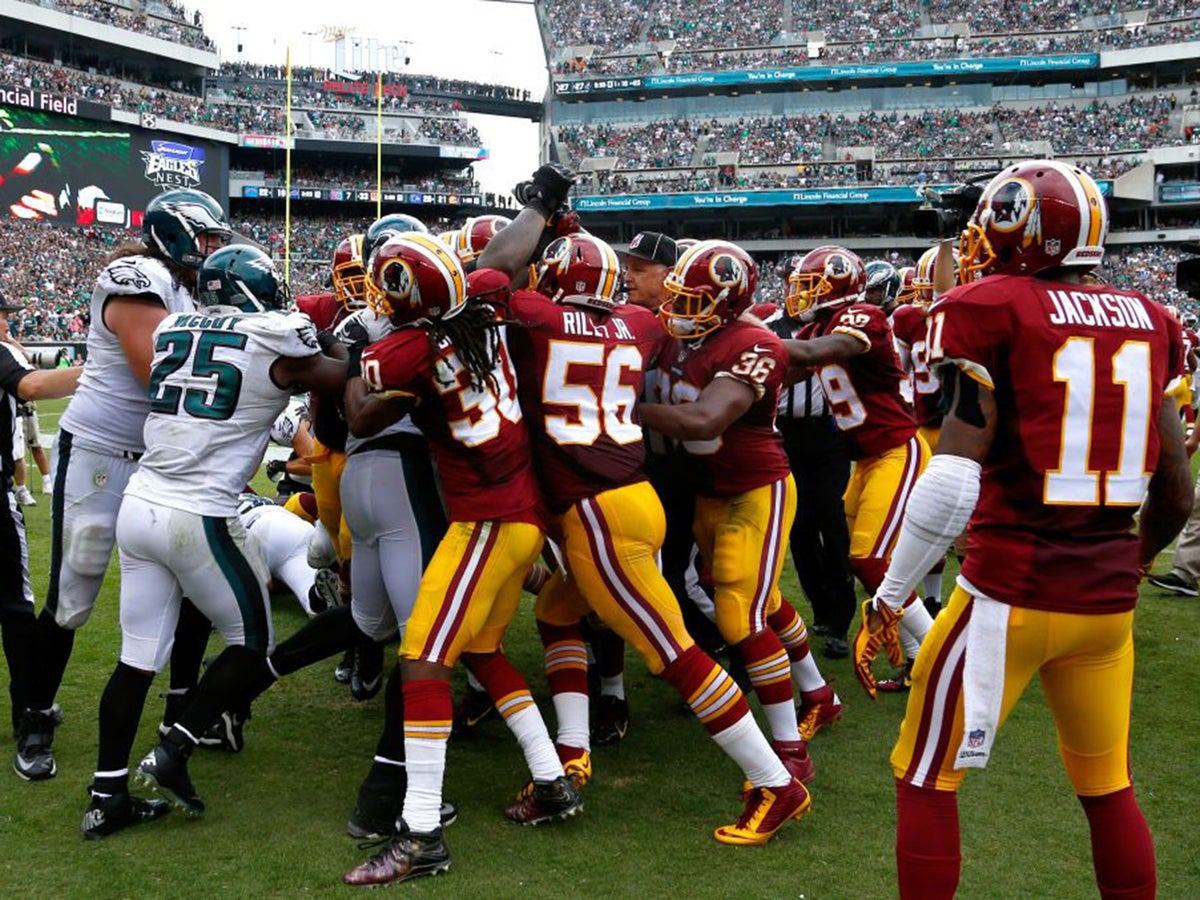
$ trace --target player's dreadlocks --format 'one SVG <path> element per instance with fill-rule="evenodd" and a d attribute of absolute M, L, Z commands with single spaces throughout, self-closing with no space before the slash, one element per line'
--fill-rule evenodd
<path fill-rule="evenodd" d="M 481 390 L 486 386 L 497 392 L 499 388 L 493 372 L 497 361 L 499 342 L 498 328 L 502 324 L 496 320 L 494 311 L 489 305 L 469 302 L 451 317 L 431 321 L 426 331 L 436 351 L 444 341 L 451 343 L 459 360 L 470 375 L 472 387 Z"/>

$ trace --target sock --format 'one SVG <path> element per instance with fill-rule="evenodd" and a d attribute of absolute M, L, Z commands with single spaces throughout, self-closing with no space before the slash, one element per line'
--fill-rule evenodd
<path fill-rule="evenodd" d="M 449 681 L 422 679 L 405 681 L 403 687 L 405 714 L 404 737 L 408 784 L 404 799 L 402 817 L 409 830 L 418 833 L 430 833 L 439 829 L 446 750 L 452 722 L 452 701 Z"/>
<path fill-rule="evenodd" d="M 790 782 L 791 778 L 753 719 L 745 695 L 729 675 L 698 647 L 693 645 L 664 669 L 661 676 L 684 698 L 718 745 L 737 763 L 753 786 L 781 786 Z"/>
<path fill-rule="evenodd" d="M 183 691 L 195 687 L 199 679 L 204 655 L 212 629 L 212 625 L 204 614 L 200 612 L 190 600 L 183 598 L 175 634 L 170 660 L 170 689 Z"/>
<path fill-rule="evenodd" d="M 44 608 L 36 621 L 34 639 L 34 681 L 30 688 L 28 702 L 29 707 L 38 710 L 48 710 L 53 704 L 72 651 L 75 634 L 74 630 L 61 628 L 56 622 L 52 613 Z"/>
<path fill-rule="evenodd" d="M 883 580 L 887 567 L 887 560 L 880 558 L 851 558 L 849 562 L 851 570 L 863 586 L 869 596 L 874 596 Z"/>
<path fill-rule="evenodd" d="M 921 644 L 933 624 L 933 620 L 928 611 L 914 596 L 905 605 L 903 614 L 899 624 L 899 637 L 906 656 L 910 661 L 915 659 Z"/>
<path fill-rule="evenodd" d="M 1094 868 L 1101 897 L 1106 900 L 1152 900 L 1156 893 L 1156 866 L 1153 839 L 1135 798 L 1133 788 L 1129 787 L 1107 795 L 1079 798 L 1089 823 Z"/>
<path fill-rule="evenodd" d="M 12 715 L 14 722 L 29 705 L 29 698 L 34 672 L 33 639 L 37 622 L 31 609 L 17 612 L 0 612 L 0 636 L 9 673 L 9 687 Z"/>
<path fill-rule="evenodd" d="M 795 709 L 788 656 L 774 632 L 769 629 L 765 629 L 737 644 L 737 649 L 767 718 L 774 740 L 792 742 L 799 740 L 798 724 Z"/>
<path fill-rule="evenodd" d="M 944 558 L 934 565 L 934 567 L 922 580 L 922 598 L 932 598 L 940 603 L 942 598 L 942 588 L 945 562 Z"/>
<path fill-rule="evenodd" d="M 544 647 L 544 664 L 556 714 L 558 744 L 590 750 L 589 705 L 587 675 L 587 651 L 579 625 L 557 626 L 538 621 L 538 628 Z"/>
<path fill-rule="evenodd" d="M 148 692 L 153 680 L 153 673 L 143 672 L 120 661 L 107 683 L 101 698 L 99 708 L 99 746 L 96 770 L 97 778 L 123 772 L 127 783 L 129 761 Z"/>
<path fill-rule="evenodd" d="M 535 782 L 550 782 L 562 776 L 564 771 L 541 714 L 533 700 L 524 677 L 500 651 L 484 656 L 473 656 L 469 664 L 486 689 L 520 746 Z"/>
<path fill-rule="evenodd" d="M 602 696 L 609 697 L 614 697 L 620 699 L 625 699 L 624 683 L 623 674 L 611 677 L 606 677 L 602 676 L 600 682 L 600 692 Z"/>
<path fill-rule="evenodd" d="M 796 689 L 802 692 L 817 690 L 824 686 L 826 682 L 812 656 L 805 624 L 795 609 L 788 601 L 784 600 L 778 610 L 768 618 L 768 624 L 786 650 L 789 658 L 792 680 Z"/>
<path fill-rule="evenodd" d="M 272 669 L 280 678 L 346 650 L 365 637 L 354 622 L 349 605 L 331 608 L 311 619 L 289 638 L 276 646 L 270 658 Z"/>
<path fill-rule="evenodd" d="M 900 898 L 905 899 L 935 900 L 953 898 L 958 885 L 961 863 L 957 799 L 956 792 L 919 788 L 896 779 L 897 815 L 896 852 Z"/>
<path fill-rule="evenodd" d="M 227 710 L 241 710 L 249 706 L 248 695 L 269 676 L 265 656 L 259 651 L 238 645 L 228 646 L 209 666 L 193 693 L 191 702 L 179 717 L 173 729 L 180 728 L 195 740 Z"/>
<path fill-rule="evenodd" d="M 396 665 L 389 674 L 384 690 L 384 723 L 376 748 L 372 766 L 365 780 L 371 784 L 393 788 L 396 796 L 402 796 L 406 780 L 404 734 L 404 699 L 400 666 Z"/>

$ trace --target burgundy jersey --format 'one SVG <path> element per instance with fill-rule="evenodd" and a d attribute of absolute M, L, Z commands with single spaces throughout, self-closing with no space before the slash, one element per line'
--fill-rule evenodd
<path fill-rule="evenodd" d="M 674 339 L 660 359 L 655 401 L 674 404 L 694 402 L 711 382 L 718 378 L 731 378 L 748 386 L 754 391 L 754 401 L 747 411 L 720 436 L 712 440 L 688 440 L 680 443 L 697 465 L 699 495 L 710 497 L 733 497 L 784 478 L 791 472 L 780 434 L 774 426 L 781 387 L 788 368 L 788 356 L 780 338 L 762 326 L 737 319 L 707 336 L 698 348 Z"/>
<path fill-rule="evenodd" d="M 492 372 L 494 384 L 476 387 L 448 341 L 435 348 L 424 329 L 402 329 L 367 347 L 360 360 L 364 380 L 374 391 L 397 391 L 415 396 L 417 403 L 410 416 L 429 440 L 452 521 L 521 521 L 543 525 L 542 499 L 532 467 L 531 444 L 516 393 L 516 377 L 501 332 L 498 360 Z"/>
<path fill-rule="evenodd" d="M 948 292 L 929 310 L 930 361 L 953 363 L 994 393 L 998 420 L 994 442 L 984 462 L 980 499 L 971 521 L 963 577 L 982 593 L 1012 605 L 1076 613 L 1106 613 L 1132 609 L 1137 597 L 1139 543 L 1131 528 L 1158 460 L 1160 443 L 1156 425 L 1161 400 L 1176 385 L 1183 349 L 1180 327 L 1162 308 L 1134 290 L 997 275 Z"/>
<path fill-rule="evenodd" d="M 907 378 L 898 360 L 892 332 L 885 313 L 877 306 L 857 302 L 809 325 L 801 332 L 804 339 L 833 334 L 847 334 L 865 343 L 868 351 L 844 360 L 819 366 L 819 372 L 826 399 L 838 428 L 845 434 L 851 459 L 872 457 L 909 442 L 917 429 L 912 408 L 901 392 Z"/>
<path fill-rule="evenodd" d="M 329 449 L 344 453 L 346 443 L 347 427 L 339 408 L 342 397 L 323 397 L 314 391 L 309 393 L 309 410 L 313 433 L 319 441 Z M 295 297 L 296 308 L 311 319 L 319 331 L 332 331 L 348 314 L 342 303 L 330 292 Z"/>
<path fill-rule="evenodd" d="M 643 432 L 635 409 L 643 389 L 645 373 L 652 368 L 667 339 L 654 313 L 634 305 L 617 306 L 609 313 L 554 302 L 534 291 L 517 291 L 509 302 L 510 319 L 519 325 L 511 329 L 510 340 L 517 371 L 521 403 L 534 438 L 538 474 L 552 511 L 560 514 L 579 501 L 611 489 L 645 480 Z"/>
<path fill-rule="evenodd" d="M 924 309 L 913 305 L 901 305 L 892 313 L 891 324 L 902 365 L 908 372 L 912 390 L 912 402 L 917 423 L 923 427 L 940 428 L 942 417 L 940 406 L 940 380 L 936 371 L 929 366 L 926 338 L 926 318 Z"/>
<path fill-rule="evenodd" d="M 1195 331 L 1188 329 L 1183 329 L 1182 334 L 1185 363 L 1184 367 L 1186 371 L 1190 372 L 1191 360 L 1191 354 L 1195 351 L 1200 351 L 1200 338 Z"/>

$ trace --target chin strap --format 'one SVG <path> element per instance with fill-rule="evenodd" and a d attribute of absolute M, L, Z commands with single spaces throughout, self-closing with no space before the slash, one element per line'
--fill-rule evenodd
<path fill-rule="evenodd" d="M 965 530 L 977 503 L 980 491 L 981 467 L 978 462 L 963 457 L 944 454 L 934 456 L 914 487 L 907 503 L 901 532 L 883 581 L 875 595 L 877 609 L 882 602 L 895 611 L 899 611 L 918 583 L 944 554 L 953 540 Z"/>

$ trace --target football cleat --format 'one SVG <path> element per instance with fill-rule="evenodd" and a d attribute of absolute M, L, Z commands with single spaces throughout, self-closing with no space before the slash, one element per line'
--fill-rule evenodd
<path fill-rule="evenodd" d="M 1196 583 L 1190 583 L 1172 571 L 1162 575 L 1150 575 L 1147 579 L 1149 583 L 1162 590 L 1184 596 L 1197 597 L 1199 593 Z"/>
<path fill-rule="evenodd" d="M 249 713 L 242 714 L 226 711 L 207 729 L 203 733 L 199 739 L 198 746 L 204 749 L 236 753 L 241 751 L 245 745 L 243 729 L 246 721 L 251 717 Z"/>
<path fill-rule="evenodd" d="M 534 782 L 531 790 L 523 792 L 517 803 L 507 808 L 505 814 L 510 821 L 523 825 L 535 825 L 570 818 L 583 809 L 583 803 L 578 790 L 570 777 L 563 775 L 550 782 Z"/>
<path fill-rule="evenodd" d="M 876 687 L 877 691 L 881 693 L 905 693 L 910 690 L 912 682 L 911 674 L 912 666 L 911 661 L 892 676 L 878 681 Z"/>
<path fill-rule="evenodd" d="M 613 696 L 601 695 L 597 713 L 597 725 L 592 729 L 591 742 L 598 746 L 607 746 L 621 741 L 627 733 L 629 724 L 629 709 L 626 699 Z"/>
<path fill-rule="evenodd" d="M 800 820 L 811 810 L 812 802 L 809 792 L 800 782 L 793 780 L 787 785 L 776 787 L 761 787 L 751 789 L 746 795 L 746 806 L 742 814 L 735 823 L 717 828 L 714 832 L 715 839 L 722 843 L 734 845 L 763 845 L 790 819 Z"/>
<path fill-rule="evenodd" d="M 844 659 L 850 656 L 850 645 L 845 637 L 833 636 L 832 635 L 825 638 L 823 650 L 823 655 L 829 659 Z"/>
<path fill-rule="evenodd" d="M 376 644 L 369 646 L 363 646 L 359 648 L 350 681 L 350 691 L 352 699 L 358 702 L 365 702 L 375 697 L 382 689 L 384 677 L 383 670 L 383 646 Z"/>
<path fill-rule="evenodd" d="M 82 819 L 80 828 L 83 837 L 90 840 L 105 837 L 131 826 L 153 821 L 166 815 L 170 810 L 170 804 L 163 800 L 149 800 L 133 797 L 125 792 L 109 795 L 89 791 L 90 801 Z"/>
<path fill-rule="evenodd" d="M 450 870 L 451 856 L 443 838 L 441 829 L 425 834 L 411 832 L 402 824 L 401 830 L 388 843 L 384 849 L 344 875 L 341 880 L 347 885 L 371 887 L 400 882 L 427 875 L 436 875 Z"/>
<path fill-rule="evenodd" d="M 308 604 L 310 617 L 341 604 L 340 580 L 336 572 L 329 568 L 322 568 L 315 572 L 313 584 L 308 593 Z"/>
<path fill-rule="evenodd" d="M 822 727 L 835 721 L 841 717 L 843 709 L 840 699 L 828 684 L 821 689 L 802 693 L 801 702 L 797 710 L 800 736 L 805 741 L 811 740 Z"/>
<path fill-rule="evenodd" d="M 817 771 L 807 748 L 807 739 L 796 741 L 771 741 L 771 748 L 776 752 L 788 773 L 802 783 L 810 783 L 815 777 Z"/>
<path fill-rule="evenodd" d="M 355 663 L 356 651 L 354 647 L 346 650 L 342 658 L 335 668 L 334 673 L 334 678 L 337 683 L 342 684 L 349 684 L 351 679 Z"/>
<path fill-rule="evenodd" d="M 360 787 L 355 807 L 347 824 L 347 835 L 366 842 L 389 838 L 396 833 L 397 825 L 403 803 L 403 795 L 397 796 L 393 793 L 381 791 L 365 782 Z M 443 800 L 439 814 L 441 827 L 446 827 L 457 821 L 458 807 L 454 802 Z"/>
<path fill-rule="evenodd" d="M 485 691 L 478 690 L 468 685 L 467 691 L 462 700 L 454 709 L 453 716 L 452 737 L 457 737 L 470 732 L 496 713 L 494 704 L 489 694 Z"/>
<path fill-rule="evenodd" d="M 28 709 L 23 714 L 18 731 L 17 746 L 13 767 L 18 776 L 27 781 L 38 781 L 53 778 L 57 771 L 52 746 L 56 722 L 54 714 Z"/>
<path fill-rule="evenodd" d="M 173 806 L 190 817 L 199 817 L 205 812 L 205 804 L 197 795 L 187 770 L 187 760 L 161 743 L 153 748 L 138 765 L 134 775 L 136 783 L 161 795 Z"/>
<path fill-rule="evenodd" d="M 566 775 L 570 780 L 577 791 L 582 789 L 591 780 L 593 772 L 590 751 L 579 748 L 556 744 L 555 748 Z M 532 794 L 536 787 L 536 783 L 531 780 L 518 792 L 517 801 L 524 800 Z"/>
<path fill-rule="evenodd" d="M 24 484 L 22 486 L 12 489 L 17 502 L 22 507 L 31 507 L 37 505 L 37 500 Z"/>

